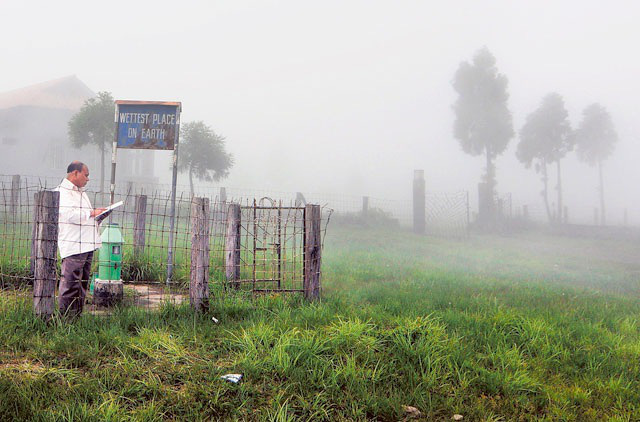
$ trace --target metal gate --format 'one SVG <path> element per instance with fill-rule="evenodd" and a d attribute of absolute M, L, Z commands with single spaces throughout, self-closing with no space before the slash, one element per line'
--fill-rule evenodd
<path fill-rule="evenodd" d="M 304 258 L 305 250 L 305 207 L 283 206 L 281 202 L 277 203 L 269 198 L 263 198 L 258 201 L 254 200 L 252 205 L 241 206 L 240 237 L 240 267 L 238 284 L 242 289 L 251 291 L 255 294 L 277 292 L 304 292 L 305 262 Z"/>

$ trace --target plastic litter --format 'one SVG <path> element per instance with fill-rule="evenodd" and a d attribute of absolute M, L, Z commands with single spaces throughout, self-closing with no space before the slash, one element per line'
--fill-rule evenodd
<path fill-rule="evenodd" d="M 233 374 L 228 374 L 221 376 L 221 379 L 235 383 L 238 383 L 242 378 L 242 374 L 235 374 L 231 373 Z"/>

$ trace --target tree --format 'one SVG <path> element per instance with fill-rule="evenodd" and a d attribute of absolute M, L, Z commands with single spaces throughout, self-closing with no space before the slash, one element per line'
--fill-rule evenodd
<path fill-rule="evenodd" d="M 558 93 L 551 93 L 544 97 L 539 107 L 529 115 L 519 133 L 520 139 L 516 153 L 517 158 L 529 169 L 533 162 L 535 171 L 542 174 L 543 188 L 542 194 L 544 199 L 547 215 L 551 223 L 552 217 L 548 199 L 548 182 L 547 165 L 555 162 L 557 167 L 557 191 L 558 195 L 557 212 L 557 221 L 561 221 L 562 211 L 562 193 L 560 160 L 572 149 L 571 127 L 568 118 L 568 113 L 565 108 L 563 98 Z"/>
<path fill-rule="evenodd" d="M 600 216 L 602 225 L 606 223 L 602 165 L 604 160 L 610 156 L 618 139 L 611 117 L 607 110 L 599 104 L 595 103 L 585 108 L 583 112 L 583 118 L 578 128 L 575 133 L 576 151 L 579 159 L 592 166 L 597 165 L 599 173 L 599 189 L 601 208 Z"/>
<path fill-rule="evenodd" d="M 217 135 L 211 128 L 201 121 L 185 123 L 181 129 L 181 138 L 179 147 L 178 170 L 182 172 L 188 172 L 189 178 L 191 195 L 194 195 L 193 180 L 194 175 L 197 179 L 206 181 L 219 180 L 227 176 L 229 171 L 233 164 L 233 157 L 225 151 L 224 137 Z"/>
<path fill-rule="evenodd" d="M 99 148 L 101 155 L 100 182 L 100 191 L 104 193 L 105 167 L 105 151 L 108 145 L 113 141 L 115 134 L 115 126 L 113 121 L 114 111 L 114 100 L 112 96 L 109 92 L 99 92 L 97 96 L 86 100 L 81 109 L 76 114 L 72 116 L 68 124 L 68 133 L 72 145 L 78 148 L 88 144 L 94 144 Z"/>
<path fill-rule="evenodd" d="M 495 65 L 496 61 L 494 57 L 486 47 L 477 52 L 473 59 L 473 63 L 463 62 L 458 67 L 452 84 L 459 97 L 453 106 L 456 117 L 454 124 L 454 135 L 459 141 L 464 152 L 473 156 L 477 156 L 484 153 L 486 158 L 486 172 L 484 176 L 487 187 L 489 199 L 487 206 L 489 214 L 493 215 L 493 200 L 495 193 L 495 178 L 494 159 L 506 149 L 509 141 L 514 135 L 511 114 L 507 107 L 508 94 L 507 89 L 508 81 L 506 77 L 499 73 Z"/>

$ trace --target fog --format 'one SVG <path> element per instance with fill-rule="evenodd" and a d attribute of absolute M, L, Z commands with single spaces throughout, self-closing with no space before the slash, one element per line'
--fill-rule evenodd
<path fill-rule="evenodd" d="M 413 169 L 424 169 L 428 191 L 469 190 L 474 204 L 485 158 L 465 155 L 452 133 L 454 115 L 451 107 L 456 97 L 450 82 L 461 61 L 471 60 L 476 51 L 485 45 L 497 59 L 497 67 L 509 80 L 510 105 L 516 134 L 543 96 L 554 90 L 562 95 L 575 128 L 585 107 L 597 101 L 609 110 L 620 138 L 612 157 L 605 162 L 604 172 L 608 222 L 619 223 L 626 208 L 630 223 L 640 224 L 640 192 L 634 185 L 640 179 L 638 110 L 640 62 L 636 44 L 640 36 L 640 4 L 633 2 L 566 1 L 562 2 L 458 1 L 442 3 L 419 1 L 181 1 L 114 1 L 98 4 L 77 1 L 41 2 L 0 2 L 0 34 L 3 38 L 1 92 L 74 73 L 94 91 L 110 91 L 116 99 L 182 101 L 182 121 L 203 120 L 227 139 L 227 148 L 235 156 L 235 165 L 221 185 L 283 191 L 323 192 L 397 199 L 410 198 Z M 577 161 L 572 152 L 562 168 L 565 199 L 571 216 L 589 222 L 597 205 L 597 170 Z M 515 159 L 517 135 L 496 162 L 499 193 L 512 192 L 514 204 L 542 205 L 540 177 Z M 554 199 L 555 172 L 550 173 L 550 201 Z M 169 182 L 169 170 L 160 177 Z"/>

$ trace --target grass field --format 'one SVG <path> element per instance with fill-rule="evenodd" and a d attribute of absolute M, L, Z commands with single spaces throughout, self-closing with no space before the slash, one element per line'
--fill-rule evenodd
<path fill-rule="evenodd" d="M 418 407 L 424 420 L 450 420 L 453 414 L 462 414 L 465 420 L 576 420 L 640 420 L 640 245 L 623 241 L 554 238 L 541 234 L 521 234 L 510 237 L 475 236 L 459 241 L 426 238 L 395 230 L 329 226 L 323 258 L 323 302 L 309 305 L 296 298 L 269 297 L 253 300 L 238 296 L 216 296 L 209 315 L 196 316 L 186 307 L 164 307 L 157 314 L 129 308 L 107 318 L 88 315 L 73 323 L 54 321 L 50 327 L 32 316 L 30 305 L 9 294 L 0 299 L 0 420 L 166 420 L 254 419 L 259 420 L 402 420 L 404 405 Z M 237 385 L 219 378 L 226 373 L 242 373 L 244 377 Z"/>

